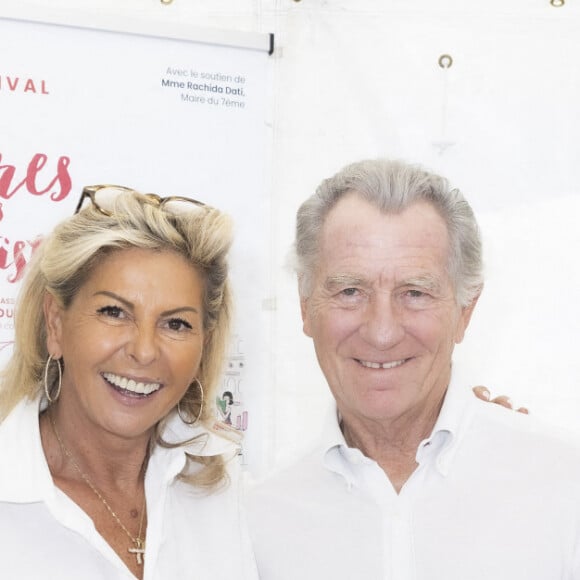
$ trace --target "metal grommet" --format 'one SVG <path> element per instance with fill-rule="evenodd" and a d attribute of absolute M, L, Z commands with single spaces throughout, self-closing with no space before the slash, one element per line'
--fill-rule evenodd
<path fill-rule="evenodd" d="M 446 69 L 451 67 L 453 63 L 453 58 L 448 54 L 443 54 L 438 58 L 438 63 L 441 68 Z"/>
<path fill-rule="evenodd" d="M 172 3 L 174 1 L 172 0 L 160 0 L 161 3 L 165 5 L 168 5 Z"/>
<path fill-rule="evenodd" d="M 550 4 L 554 7 L 560 7 L 564 6 L 565 2 L 565 0 L 550 0 Z"/>

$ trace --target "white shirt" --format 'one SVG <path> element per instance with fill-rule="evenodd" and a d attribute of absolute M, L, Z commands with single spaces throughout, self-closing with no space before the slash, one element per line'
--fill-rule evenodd
<path fill-rule="evenodd" d="M 96 530 L 90 517 L 53 484 L 41 444 L 38 418 L 39 404 L 38 400 L 31 402 L 21 402 L 0 426 L 0 579 L 8 580 L 135 580 L 122 561 Z M 175 479 L 185 465 L 184 448 L 166 449 L 157 446 L 150 459 L 145 480 L 148 515 L 144 580 L 176 580 L 180 579 L 213 580 L 236 578 L 251 580 L 256 579 L 255 564 L 240 506 L 240 488 L 236 458 L 229 462 L 230 486 L 211 494 L 201 494 L 191 486 Z M 199 455 L 212 455 L 231 450 L 232 443 L 208 433 L 209 438 L 201 450 L 197 445 L 194 452 Z M 186 427 L 175 419 L 165 433 L 167 439 L 178 438 Z"/>
<path fill-rule="evenodd" d="M 249 521 L 261 580 L 563 580 L 580 579 L 580 449 L 542 432 L 532 418 L 475 399 L 469 389 L 450 388 L 431 436 L 420 444 L 416 456 L 418 466 L 398 495 L 380 466 L 356 449 L 347 447 L 336 418 L 336 410 L 325 430 L 323 445 L 292 467 L 256 488 L 250 496 Z"/>

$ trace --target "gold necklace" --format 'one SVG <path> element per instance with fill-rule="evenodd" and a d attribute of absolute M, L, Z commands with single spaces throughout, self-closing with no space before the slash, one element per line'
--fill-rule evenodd
<path fill-rule="evenodd" d="M 127 549 L 128 552 L 135 555 L 138 566 L 142 564 L 145 553 L 145 538 L 141 537 L 145 511 L 146 511 L 146 501 L 144 497 L 138 533 L 137 537 L 133 537 L 117 515 L 112 509 L 97 487 L 93 484 L 89 477 L 83 472 L 72 454 L 64 444 L 56 427 L 53 415 L 51 412 L 48 413 L 53 430 L 62 451 L 71 462 L 73 466 L 85 482 L 101 501 L 118 525 L 125 533 L 135 546 Z"/>

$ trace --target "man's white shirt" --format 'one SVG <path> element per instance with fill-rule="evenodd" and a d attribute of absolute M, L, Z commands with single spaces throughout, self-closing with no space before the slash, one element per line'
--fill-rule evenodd
<path fill-rule="evenodd" d="M 451 385 L 431 436 L 420 444 L 416 456 L 418 466 L 398 495 L 382 469 L 372 460 L 346 445 L 334 409 L 323 432 L 322 445 L 293 466 L 260 485 L 250 494 L 249 510 L 250 526 L 261 580 L 344 580 L 580 580 L 580 448 L 549 433 L 532 418 L 477 400 L 466 386 Z"/>

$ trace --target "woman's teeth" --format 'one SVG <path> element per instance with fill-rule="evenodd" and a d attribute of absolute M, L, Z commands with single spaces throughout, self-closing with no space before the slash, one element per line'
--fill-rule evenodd
<path fill-rule="evenodd" d="M 161 387 L 161 383 L 150 383 L 138 382 L 132 379 L 128 379 L 125 377 L 111 373 L 103 373 L 103 377 L 110 383 L 117 388 L 139 394 L 148 395 L 156 391 Z"/>

